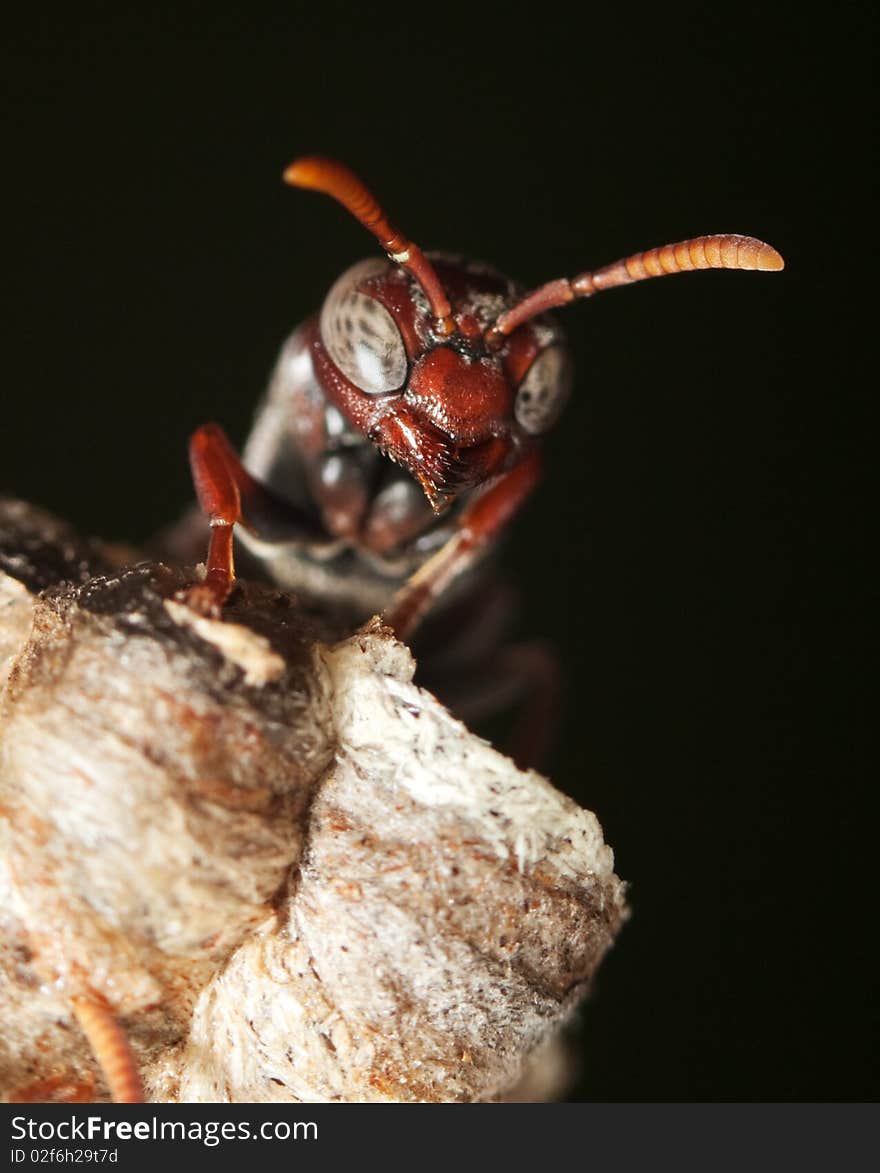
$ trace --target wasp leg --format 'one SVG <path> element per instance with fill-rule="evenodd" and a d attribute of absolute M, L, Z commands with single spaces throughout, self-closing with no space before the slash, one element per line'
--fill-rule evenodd
<path fill-rule="evenodd" d="M 540 479 L 540 461 L 536 450 L 473 499 L 459 516 L 456 529 L 450 539 L 413 574 L 395 596 L 383 617 L 386 624 L 392 628 L 400 639 L 408 639 L 432 606 L 456 577 L 470 567 L 486 546 L 496 538 L 521 507 Z"/>
<path fill-rule="evenodd" d="M 316 541 L 327 540 L 327 535 L 317 522 L 264 486 L 246 470 L 219 424 L 205 424 L 195 432 L 190 441 L 189 453 L 193 478 L 200 507 L 208 519 L 211 529 L 204 582 L 186 592 L 189 603 L 197 609 L 211 615 L 218 614 L 231 589 L 234 580 L 233 529 L 237 523 L 270 542 L 300 538 Z"/>
<path fill-rule="evenodd" d="M 544 641 L 506 642 L 517 607 L 517 595 L 507 581 L 491 576 L 443 609 L 436 608 L 418 631 L 412 647 L 418 663 L 416 681 L 438 697 L 451 713 L 477 732 L 499 742 L 521 768 L 546 769 L 555 746 L 563 697 L 562 674 L 556 649 Z"/>
<path fill-rule="evenodd" d="M 557 738 L 562 696 L 561 672 L 557 655 L 551 646 L 541 641 L 516 643 L 500 650 L 491 662 L 471 673 L 467 682 L 449 690 L 449 708 L 470 726 L 510 711 L 513 718 L 508 732 L 501 739 L 504 750 L 521 769 L 546 769 Z"/>
<path fill-rule="evenodd" d="M 106 1079 L 113 1103 L 144 1103 L 144 1093 L 136 1059 L 126 1037 L 115 1018 L 105 1003 L 97 998 L 77 997 L 72 1000 L 74 1013 L 96 1057 Z"/>

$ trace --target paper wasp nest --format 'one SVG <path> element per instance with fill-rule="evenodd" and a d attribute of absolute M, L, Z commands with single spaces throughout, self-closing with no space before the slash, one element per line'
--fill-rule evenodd
<path fill-rule="evenodd" d="M 162 565 L 114 566 L 118 561 L 37 509 L 9 501 L 0 503 L 0 794 L 3 853 L 0 869 L 0 1020 L 0 1088 L 7 1099 L 104 1098 L 103 1078 L 70 1010 L 72 997 L 99 996 L 113 1009 L 140 1062 L 149 1098 L 162 1101 L 468 1101 L 505 1098 L 577 1006 L 626 913 L 622 888 L 595 817 L 472 735 L 412 680 L 412 657 L 376 622 L 334 647 L 317 638 L 291 600 L 260 586 L 237 592 L 221 622 L 201 619 L 172 596 L 192 578 Z M 535 1085 L 518 1093 L 535 1099 L 548 1091 Z"/>

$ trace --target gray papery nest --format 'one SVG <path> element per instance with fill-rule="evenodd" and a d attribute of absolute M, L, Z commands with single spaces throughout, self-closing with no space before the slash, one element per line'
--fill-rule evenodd
<path fill-rule="evenodd" d="M 157 1101 L 470 1101 L 553 1096 L 561 1070 L 553 1042 L 588 990 L 593 975 L 626 915 L 623 890 L 596 817 L 477 738 L 413 681 L 412 655 L 376 621 L 337 645 L 321 642 L 289 597 L 248 585 L 230 603 L 222 622 L 200 617 L 172 596 L 195 577 L 154 563 L 120 567 L 120 554 L 77 539 L 67 527 L 31 505 L 0 501 L 0 807 L 3 813 L 0 1087 L 8 1100 L 107 1098 L 106 1080 L 74 1010 L 85 1003 L 103 1008 L 138 1061 L 147 1097 Z"/>

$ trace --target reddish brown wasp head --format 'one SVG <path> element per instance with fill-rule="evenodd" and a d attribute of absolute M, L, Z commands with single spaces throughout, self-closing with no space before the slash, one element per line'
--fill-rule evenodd
<path fill-rule="evenodd" d="M 345 206 L 381 242 L 389 258 L 362 262 L 346 272 L 329 291 L 313 333 L 312 352 L 316 374 L 327 396 L 356 428 L 415 477 L 438 513 L 456 495 L 511 469 L 556 421 L 571 385 L 568 355 L 559 329 L 544 312 L 605 289 L 650 277 L 699 268 L 782 269 L 782 257 L 768 245 L 744 236 L 706 236 L 638 254 L 601 269 L 553 281 L 526 295 L 494 270 L 459 259 L 426 254 L 391 224 L 365 185 L 343 166 L 327 159 L 307 158 L 292 163 L 283 176 L 291 185 L 326 192 Z"/>
<path fill-rule="evenodd" d="M 455 330 L 441 339 L 433 331 L 431 307 L 409 274 L 378 259 L 359 263 L 342 276 L 327 295 L 313 336 L 312 353 L 317 375 L 326 394 L 349 421 L 419 482 L 435 510 L 440 511 L 453 497 L 509 469 L 554 421 L 568 391 L 568 359 L 559 331 L 547 322 L 527 324 L 501 353 L 491 351 L 484 336 L 500 310 L 509 305 L 517 291 L 506 279 L 484 267 L 432 255 L 431 264 L 448 297 Z"/>
<path fill-rule="evenodd" d="M 498 354 L 485 341 L 489 328 L 520 292 L 513 284 L 489 268 L 446 257 L 428 256 L 391 224 L 363 184 L 339 163 L 310 157 L 293 163 L 284 174 L 290 184 L 330 193 L 378 238 L 389 258 L 360 262 L 341 276 L 326 297 L 313 338 L 313 360 L 324 391 L 349 421 L 418 481 L 438 513 L 455 496 L 509 469 L 553 422 L 568 390 L 568 364 L 560 333 L 548 323 L 528 325 Z"/>

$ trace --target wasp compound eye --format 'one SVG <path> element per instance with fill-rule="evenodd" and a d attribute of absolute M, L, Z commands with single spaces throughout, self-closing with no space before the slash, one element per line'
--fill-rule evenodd
<path fill-rule="evenodd" d="M 517 391 L 514 407 L 515 418 L 522 428 L 531 435 L 542 434 L 553 426 L 568 398 L 571 384 L 571 372 L 568 354 L 562 346 L 551 346 L 540 353 L 530 366 Z"/>
<path fill-rule="evenodd" d="M 333 286 L 325 299 L 320 318 L 321 339 L 331 359 L 350 382 L 365 394 L 378 395 L 400 390 L 406 380 L 408 365 L 402 336 L 388 309 L 379 301 L 361 288 L 363 281 L 386 267 L 384 262 L 365 261 L 348 270 Z"/>

